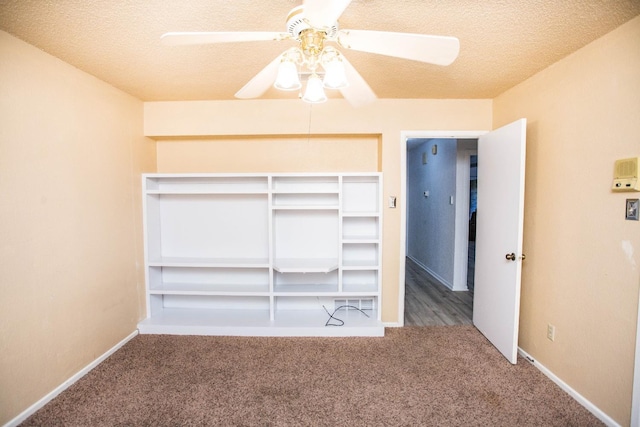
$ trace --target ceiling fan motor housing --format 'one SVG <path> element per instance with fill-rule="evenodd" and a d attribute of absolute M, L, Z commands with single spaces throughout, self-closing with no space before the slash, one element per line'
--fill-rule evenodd
<path fill-rule="evenodd" d="M 338 31 L 338 23 L 336 22 L 329 27 L 323 28 L 313 28 L 305 17 L 303 6 L 301 5 L 291 10 L 287 17 L 286 25 L 287 31 L 294 39 L 299 40 L 300 38 L 300 33 L 305 30 L 312 29 L 323 32 L 325 33 L 327 38 L 334 38 Z"/>

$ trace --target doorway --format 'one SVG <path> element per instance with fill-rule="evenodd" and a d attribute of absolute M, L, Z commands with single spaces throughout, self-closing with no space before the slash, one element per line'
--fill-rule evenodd
<path fill-rule="evenodd" d="M 517 363 L 517 345 L 519 318 L 522 260 L 524 261 L 523 246 L 524 190 L 527 119 L 522 118 L 492 131 L 482 132 L 449 132 L 401 133 L 401 199 L 400 260 L 399 325 L 404 324 L 405 272 L 407 221 L 407 176 L 407 138 L 478 138 L 479 169 L 478 182 L 478 214 L 476 243 L 473 324 L 505 357 L 511 363 Z M 456 234 L 458 241 L 469 227 L 456 227 L 461 232 Z M 458 194 L 457 206 L 466 204 L 468 200 Z M 459 221 L 467 213 L 458 208 L 456 217 Z M 465 255 L 456 250 L 455 255 L 456 260 Z M 457 171 L 468 171 L 468 168 L 457 168 Z M 451 196 L 451 204 L 455 204 L 455 198 Z"/>
<path fill-rule="evenodd" d="M 403 260 L 401 267 L 401 278 L 400 323 L 408 325 L 447 325 L 472 323 L 473 288 L 474 247 L 472 215 L 476 208 L 477 137 L 485 132 L 460 132 L 455 135 L 438 132 L 404 134 L 401 166 L 403 182 L 400 203 L 404 207 L 401 249 Z"/>
<path fill-rule="evenodd" d="M 477 154 L 473 154 L 470 156 L 469 167 L 470 174 L 469 185 L 469 224 L 468 247 L 467 280 L 467 288 L 472 294 L 474 290 L 475 255 L 476 226 L 477 214 L 477 180 L 478 158 Z"/>
<path fill-rule="evenodd" d="M 409 138 L 407 142 L 407 222 L 405 280 L 405 324 L 418 326 L 472 324 L 472 311 L 473 293 L 468 287 L 471 278 L 472 284 L 475 261 L 475 242 L 472 238 L 472 208 L 476 193 L 471 192 L 471 183 L 477 169 L 477 139 L 427 138 Z M 475 167 L 471 166 L 475 157 Z"/>

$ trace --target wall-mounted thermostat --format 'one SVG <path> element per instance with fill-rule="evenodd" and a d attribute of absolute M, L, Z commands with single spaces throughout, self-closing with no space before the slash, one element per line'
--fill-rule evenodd
<path fill-rule="evenodd" d="M 614 178 L 612 188 L 613 191 L 627 192 L 630 191 L 640 191 L 639 171 L 640 157 L 633 158 L 623 159 L 615 161 L 614 174 Z"/>

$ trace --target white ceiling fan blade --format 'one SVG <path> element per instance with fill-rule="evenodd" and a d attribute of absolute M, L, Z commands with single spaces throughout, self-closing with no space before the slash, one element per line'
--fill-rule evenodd
<path fill-rule="evenodd" d="M 345 67 L 345 73 L 349 85 L 343 88 L 339 89 L 343 97 L 354 107 L 359 107 L 373 102 L 378 98 L 364 79 L 358 72 L 346 59 L 343 54 L 340 56 Z"/>
<path fill-rule="evenodd" d="M 278 67 L 281 61 L 281 56 L 279 56 L 271 62 L 256 75 L 235 94 L 235 98 L 248 99 L 257 98 L 264 94 L 273 84 L 276 79 L 278 71 Z"/>
<path fill-rule="evenodd" d="M 351 0 L 305 0 L 303 4 L 304 15 L 312 26 L 320 29 L 330 27 L 335 23 L 349 4 L 350 4 Z"/>
<path fill-rule="evenodd" d="M 263 41 L 282 40 L 290 37 L 288 34 L 279 32 L 169 32 L 161 35 L 161 41 L 166 45 L 174 46 L 183 45 L 213 44 L 218 43 L 236 42 L 257 41 Z"/>
<path fill-rule="evenodd" d="M 449 65 L 458 57 L 460 47 L 458 38 L 452 37 L 416 34 L 363 30 L 345 30 L 339 32 L 338 41 L 343 47 L 355 50 L 413 60 L 440 65 Z"/>

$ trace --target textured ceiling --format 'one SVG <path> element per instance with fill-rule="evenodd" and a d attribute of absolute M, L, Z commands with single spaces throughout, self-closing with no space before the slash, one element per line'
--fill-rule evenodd
<path fill-rule="evenodd" d="M 293 41 L 254 42 L 198 46 L 166 46 L 160 43 L 160 35 L 170 31 L 283 31 L 288 12 L 302 0 L 88 0 L 0 0 L 0 29 L 5 31 L 145 101 L 176 100 L 227 100 L 260 70 L 287 48 L 293 46 Z M 627 21 L 640 14 L 640 0 L 353 0 L 339 19 L 340 28 L 392 31 L 454 36 L 460 39 L 460 56 L 451 66 L 444 67 L 343 49 L 344 54 L 370 85 L 379 98 L 492 98 Z M 271 89 L 263 98 L 280 98 L 296 96 Z"/>

